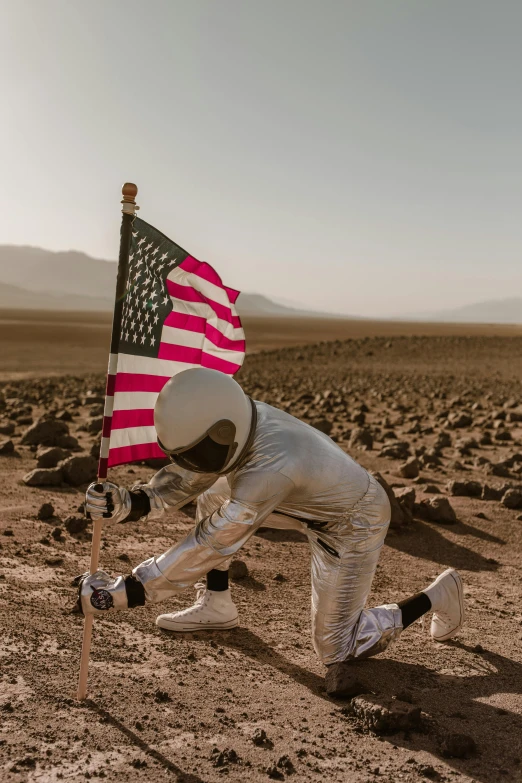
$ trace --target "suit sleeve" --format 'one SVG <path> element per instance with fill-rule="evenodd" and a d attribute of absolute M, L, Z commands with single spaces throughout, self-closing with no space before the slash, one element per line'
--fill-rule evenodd
<path fill-rule="evenodd" d="M 218 509 L 203 519 L 185 539 L 162 555 L 150 558 L 135 569 L 132 573 L 143 583 L 147 600 L 155 603 L 163 600 L 173 593 L 183 590 L 228 559 L 242 547 L 270 514 L 288 495 L 293 489 L 293 481 L 281 473 L 249 472 L 235 478 L 231 487 L 231 497 Z"/>
<path fill-rule="evenodd" d="M 216 474 L 202 474 L 185 470 L 175 465 L 168 465 L 157 472 L 147 484 L 137 484 L 132 487 L 133 491 L 140 490 L 148 496 L 150 504 L 150 511 L 146 518 L 150 519 L 159 518 L 167 508 L 178 509 L 190 502 L 215 483 L 218 477 Z"/>

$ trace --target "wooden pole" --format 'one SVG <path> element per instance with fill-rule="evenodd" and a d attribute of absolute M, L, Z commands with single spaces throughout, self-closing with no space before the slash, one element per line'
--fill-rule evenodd
<path fill-rule="evenodd" d="M 135 201 L 138 190 L 136 185 L 132 183 L 125 183 L 122 188 L 122 218 L 114 314 L 113 318 L 110 351 L 112 357 L 118 354 L 124 298 L 127 282 L 130 246 L 132 233 L 132 225 L 135 213 L 138 208 Z M 77 700 L 84 700 L 87 695 L 87 687 L 89 660 L 93 623 L 93 614 L 85 616 L 77 696 Z M 94 573 L 98 568 L 102 529 L 102 519 L 93 520 L 93 528 L 90 567 L 90 573 Z M 102 459 L 100 454 L 98 473 L 98 484 L 103 484 L 107 477 L 107 461 Z M 106 383 L 109 388 L 109 376 Z M 109 372 L 111 367 L 109 361 Z"/>

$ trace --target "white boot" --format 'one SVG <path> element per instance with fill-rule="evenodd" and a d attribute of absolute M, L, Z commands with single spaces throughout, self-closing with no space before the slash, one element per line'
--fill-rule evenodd
<path fill-rule="evenodd" d="M 230 589 L 223 591 L 212 591 L 207 589 L 205 584 L 199 583 L 195 585 L 197 592 L 196 602 L 190 607 L 184 610 L 169 614 L 159 615 L 155 621 L 158 626 L 165 629 L 178 632 L 186 632 L 198 630 L 225 629 L 235 628 L 238 624 L 238 610 L 232 600 Z"/>
<path fill-rule="evenodd" d="M 432 584 L 423 591 L 430 599 L 432 606 L 433 614 L 430 631 L 432 637 L 435 641 L 442 642 L 455 636 L 463 624 L 465 614 L 464 610 L 463 589 L 462 579 L 456 570 L 449 568 L 439 575 Z"/>

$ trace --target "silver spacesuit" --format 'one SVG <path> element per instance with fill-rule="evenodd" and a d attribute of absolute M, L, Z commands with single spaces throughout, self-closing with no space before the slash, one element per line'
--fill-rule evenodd
<path fill-rule="evenodd" d="M 149 483 L 135 487 L 148 494 L 151 510 L 149 516 L 159 516 L 167 508 L 179 508 L 198 497 L 196 527 L 183 541 L 159 556 L 150 558 L 135 568 L 133 574 L 143 584 L 147 601 L 158 602 L 192 585 L 212 569 L 226 569 L 231 558 L 261 526 L 298 529 L 307 535 L 312 552 L 312 624 L 314 648 L 325 665 L 357 657 L 367 657 L 383 651 L 402 631 L 401 611 L 395 603 L 364 610 L 380 552 L 390 520 L 390 506 L 386 494 L 377 481 L 324 434 L 286 413 L 261 402 L 255 402 L 257 422 L 245 456 L 226 476 L 190 472 L 172 464 L 160 470 Z"/>

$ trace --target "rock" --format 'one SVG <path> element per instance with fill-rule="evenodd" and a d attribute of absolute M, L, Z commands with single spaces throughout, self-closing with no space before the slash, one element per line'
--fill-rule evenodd
<path fill-rule="evenodd" d="M 0 455 L 8 456 L 15 454 L 15 447 L 13 441 L 9 439 L 0 441 Z"/>
<path fill-rule="evenodd" d="M 398 528 L 404 525 L 407 521 L 404 513 L 392 489 L 379 472 L 374 474 L 375 479 L 379 482 L 387 494 L 391 508 L 391 513 L 390 528 Z"/>
<path fill-rule="evenodd" d="M 522 490 L 513 488 L 506 491 L 501 500 L 501 504 L 507 508 L 512 509 L 522 509 Z"/>
<path fill-rule="evenodd" d="M 479 482 L 473 481 L 464 481 L 450 480 L 446 486 L 447 491 L 454 496 L 477 497 L 481 497 L 482 493 L 482 486 Z"/>
<path fill-rule="evenodd" d="M 372 688 L 360 680 L 355 666 L 351 663 L 339 662 L 329 665 L 325 677 L 325 688 L 328 695 L 335 698 L 344 699 L 350 699 L 361 694 L 370 692 Z"/>
<path fill-rule="evenodd" d="M 443 430 L 438 435 L 434 443 L 434 448 L 439 449 L 439 450 L 445 448 L 450 447 L 452 444 L 451 437 L 449 433 Z"/>
<path fill-rule="evenodd" d="M 10 435 L 14 434 L 15 430 L 15 423 L 11 421 L 2 421 L 0 424 L 0 434 L 5 435 Z"/>
<path fill-rule="evenodd" d="M 442 754 L 447 757 L 460 758 L 468 758 L 476 752 L 476 744 L 473 738 L 469 735 L 458 733 L 451 733 L 443 737 L 440 745 Z"/>
<path fill-rule="evenodd" d="M 495 432 L 494 439 L 497 441 L 510 441 L 513 439 L 511 434 L 508 430 L 502 429 L 500 429 Z"/>
<path fill-rule="evenodd" d="M 419 504 L 415 504 L 415 514 L 422 518 L 436 523 L 445 524 L 453 524 L 457 522 L 457 518 L 455 512 L 448 499 L 442 496 L 436 496 L 436 497 L 424 499 Z"/>
<path fill-rule="evenodd" d="M 352 430 L 349 443 L 351 447 L 363 448 L 370 450 L 373 448 L 373 436 L 370 429 L 363 427 L 357 427 Z"/>
<path fill-rule="evenodd" d="M 226 748 L 220 752 L 218 748 L 214 748 L 211 755 L 212 764 L 216 767 L 224 767 L 230 764 L 236 764 L 240 763 L 240 758 L 235 750 Z"/>
<path fill-rule="evenodd" d="M 331 433 L 333 426 L 332 422 L 325 418 L 321 418 L 310 421 L 312 427 L 327 435 Z"/>
<path fill-rule="evenodd" d="M 82 517 L 68 516 L 64 521 L 64 525 L 67 530 L 71 535 L 76 534 L 82 532 L 87 528 L 88 524 L 88 520 Z"/>
<path fill-rule="evenodd" d="M 99 416 L 101 417 L 96 417 L 90 420 L 85 426 L 85 431 L 91 434 L 97 434 L 102 431 L 103 423 L 103 416 Z"/>
<path fill-rule="evenodd" d="M 347 711 L 359 719 L 368 730 L 380 734 L 391 734 L 401 731 L 409 731 L 421 728 L 421 708 L 402 701 L 390 699 L 383 699 L 372 695 L 356 696 L 351 702 Z"/>
<path fill-rule="evenodd" d="M 70 457 L 60 462 L 59 466 L 62 470 L 65 481 L 72 486 L 79 486 L 95 480 L 97 472 L 97 461 L 90 455 L 79 455 Z"/>
<path fill-rule="evenodd" d="M 274 765 L 267 767 L 266 772 L 269 778 L 271 779 L 280 780 L 284 780 L 284 775 L 281 771 L 277 769 L 276 765 L 274 763 Z"/>
<path fill-rule="evenodd" d="M 280 757 L 276 763 L 276 767 L 284 771 L 285 775 L 290 775 L 294 773 L 295 769 L 294 765 L 290 759 L 287 755 L 282 755 L 284 756 Z"/>
<path fill-rule="evenodd" d="M 50 566 L 57 567 L 62 565 L 64 561 L 62 557 L 51 557 L 44 560 L 45 564 Z"/>
<path fill-rule="evenodd" d="M 63 532 L 62 528 L 57 526 L 51 531 L 51 535 L 54 540 L 58 541 L 62 541 L 64 540 L 63 536 Z"/>
<path fill-rule="evenodd" d="M 497 463 L 490 463 L 485 466 L 485 470 L 488 475 L 493 475 L 499 477 L 509 478 L 511 474 L 510 469 L 510 465 L 505 461 L 500 461 Z"/>
<path fill-rule="evenodd" d="M 287 581 L 287 578 L 283 575 L 279 573 L 273 577 L 273 579 L 274 581 L 282 583 Z"/>
<path fill-rule="evenodd" d="M 230 566 L 229 571 L 229 575 L 231 579 L 236 580 L 240 580 L 248 576 L 248 568 L 245 562 L 240 560 L 233 560 Z"/>
<path fill-rule="evenodd" d="M 410 447 L 408 443 L 403 441 L 395 441 L 383 447 L 378 455 L 381 457 L 385 457 L 393 459 L 397 459 L 406 460 L 410 455 Z"/>
<path fill-rule="evenodd" d="M 164 703 L 171 702 L 172 700 L 168 693 L 168 692 L 158 689 L 155 693 L 154 698 L 156 702 L 160 703 Z"/>
<path fill-rule="evenodd" d="M 419 463 L 416 457 L 410 457 L 407 461 L 400 466 L 398 472 L 400 476 L 404 478 L 411 479 L 415 478 L 419 475 L 420 469 Z"/>
<path fill-rule="evenodd" d="M 264 729 L 257 727 L 252 736 L 252 740 L 253 744 L 259 747 L 271 747 L 273 743 L 271 741 L 268 737 L 266 732 Z"/>
<path fill-rule="evenodd" d="M 41 521 L 46 521 L 53 518 L 55 509 L 51 503 L 43 503 L 37 513 L 37 519 Z"/>
<path fill-rule="evenodd" d="M 472 418 L 469 414 L 462 412 L 460 413 L 456 412 L 452 413 L 448 416 L 448 425 L 453 428 L 463 428 L 468 427 L 472 425 Z"/>
<path fill-rule="evenodd" d="M 124 562 L 129 563 L 131 562 L 131 560 L 128 554 L 124 553 L 120 553 L 122 554 L 118 555 L 118 559 Z"/>
<path fill-rule="evenodd" d="M 70 435 L 63 435 L 58 438 L 56 445 L 64 449 L 69 450 L 75 450 L 79 449 L 79 442 L 77 438 L 69 434 Z"/>
<path fill-rule="evenodd" d="M 71 455 L 71 453 L 62 448 L 57 446 L 53 447 L 40 447 L 37 451 L 36 458 L 37 456 L 37 468 L 52 468 L 57 466 L 60 461 L 65 459 Z"/>
<path fill-rule="evenodd" d="M 414 487 L 405 487 L 393 490 L 396 497 L 407 521 L 413 521 L 413 516 L 416 499 L 416 493 Z"/>
<path fill-rule="evenodd" d="M 439 489 L 436 485 L 430 484 L 428 484 L 423 487 L 423 492 L 427 494 L 438 494 L 440 490 Z"/>
<path fill-rule="evenodd" d="M 59 486 L 63 480 L 63 475 L 60 468 L 56 467 L 57 468 L 43 469 L 37 468 L 31 471 L 23 477 L 23 482 L 28 486 Z"/>
<path fill-rule="evenodd" d="M 21 443 L 25 445 L 40 445 L 53 446 L 58 445 L 58 441 L 60 437 L 69 434 L 68 426 L 65 422 L 57 421 L 51 418 L 42 418 L 28 428 L 22 436 Z"/>

